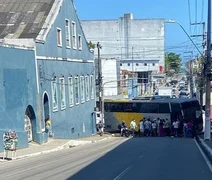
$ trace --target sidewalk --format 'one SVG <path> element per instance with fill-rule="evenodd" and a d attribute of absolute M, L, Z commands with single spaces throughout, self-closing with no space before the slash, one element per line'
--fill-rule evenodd
<path fill-rule="evenodd" d="M 46 154 L 48 153 L 57 151 L 74 147 L 81 145 L 92 143 L 95 143 L 100 141 L 105 140 L 111 137 L 113 137 L 109 134 L 105 134 L 102 136 L 96 135 L 72 140 L 68 139 L 50 139 L 47 143 L 40 145 L 33 142 L 29 144 L 29 148 L 22 149 L 18 149 L 16 152 L 16 158 L 13 159 L 18 159 L 35 156 L 42 154 Z M 1 152 L 0 155 L 0 162 L 2 161 L 6 161 L 8 160 L 3 160 L 3 152 Z M 8 155 L 8 159 L 11 160 L 11 156 L 12 152 L 9 152 Z"/>
<path fill-rule="evenodd" d="M 198 138 L 198 140 L 201 146 L 207 155 L 210 159 L 212 162 L 212 141 L 204 141 L 204 135 L 199 135 Z"/>

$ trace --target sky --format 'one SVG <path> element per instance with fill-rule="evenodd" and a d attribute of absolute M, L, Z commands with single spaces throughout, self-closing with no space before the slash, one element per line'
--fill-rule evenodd
<path fill-rule="evenodd" d="M 190 25 L 190 23 L 201 22 L 206 22 L 207 18 L 207 0 L 88 0 L 74 0 L 78 15 L 81 20 L 117 19 L 122 16 L 126 13 L 132 13 L 135 19 L 164 18 L 166 21 L 171 19 L 179 22 L 187 32 L 190 35 L 198 34 L 202 34 L 202 25 Z M 193 56 L 197 56 L 197 51 L 179 25 L 171 23 L 165 23 L 165 50 L 168 52 L 174 52 L 180 54 L 185 61 L 192 54 L 189 52 L 193 51 Z M 201 50 L 202 37 L 197 38 L 193 38 L 193 40 L 200 49 Z"/>

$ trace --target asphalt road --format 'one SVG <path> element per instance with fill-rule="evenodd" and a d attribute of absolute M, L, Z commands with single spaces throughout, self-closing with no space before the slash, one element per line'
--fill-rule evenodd
<path fill-rule="evenodd" d="M 28 158 L 4 163 L 0 163 L 0 179 L 9 180 L 22 180 L 26 179 L 31 180 L 39 180 L 43 179 L 48 180 L 63 180 L 67 179 L 74 180 L 126 180 L 135 179 L 158 180 L 212 180 L 212 173 L 193 139 L 158 138 L 125 138 L 115 137 L 98 143 L 86 145 L 35 157 Z"/>

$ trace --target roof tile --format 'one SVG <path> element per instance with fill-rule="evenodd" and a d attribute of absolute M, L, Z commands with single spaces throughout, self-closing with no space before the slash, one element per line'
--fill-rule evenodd
<path fill-rule="evenodd" d="M 50 11 L 55 0 L 0 0 L 0 38 L 36 38 L 40 31 Z"/>

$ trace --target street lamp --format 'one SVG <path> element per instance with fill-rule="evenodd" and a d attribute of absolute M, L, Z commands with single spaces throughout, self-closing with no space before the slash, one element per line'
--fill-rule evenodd
<path fill-rule="evenodd" d="M 184 28 L 178 21 L 172 20 L 165 20 L 165 23 L 173 23 L 178 24 L 187 36 L 195 47 L 202 57 L 203 57 L 203 54 L 202 53 L 192 39 L 189 35 Z"/>
<path fill-rule="evenodd" d="M 205 122 L 205 126 L 204 139 L 206 140 L 210 140 L 211 138 L 211 134 L 210 111 L 210 81 L 211 63 L 211 33 L 211 0 L 208 0 L 208 26 L 207 43 L 207 57 L 206 62 L 207 68 L 206 75 L 207 73 L 206 82 L 206 100 L 205 111 L 206 115 Z M 202 57 L 203 59 L 204 57 L 204 56 L 194 42 L 186 31 L 180 23 L 176 21 L 172 20 L 166 20 L 165 23 L 175 23 L 179 25 L 195 47 Z"/>

